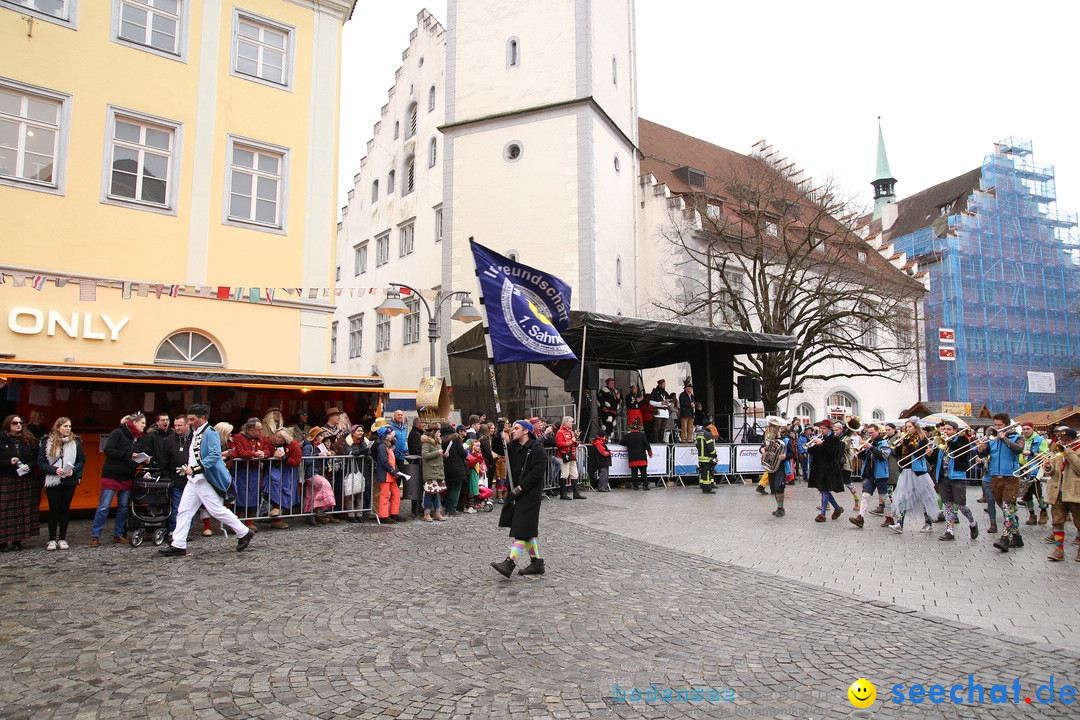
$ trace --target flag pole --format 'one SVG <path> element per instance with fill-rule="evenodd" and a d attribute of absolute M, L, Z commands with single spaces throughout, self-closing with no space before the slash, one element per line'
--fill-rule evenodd
<path fill-rule="evenodd" d="M 482 311 L 484 338 L 488 364 L 488 371 L 493 393 L 494 404 L 497 422 L 502 413 L 496 374 L 493 348 L 490 333 L 487 309 L 483 292 L 483 283 L 479 282 L 479 272 L 474 266 L 474 272 L 478 281 L 478 304 Z M 504 440 L 505 463 L 507 471 L 507 502 L 512 499 L 513 482 L 509 451 L 510 453 L 510 443 Z M 470 243 L 474 242 L 474 236 L 469 236 Z"/>

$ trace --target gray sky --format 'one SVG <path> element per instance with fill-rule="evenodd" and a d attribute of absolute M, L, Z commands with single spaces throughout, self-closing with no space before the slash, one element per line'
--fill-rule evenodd
<path fill-rule="evenodd" d="M 637 0 L 638 89 L 640 116 L 744 154 L 762 138 L 814 178 L 833 176 L 846 191 L 869 205 L 876 156 L 877 116 L 881 115 L 891 169 L 901 198 L 977 167 L 998 140 L 1013 136 L 1033 141 L 1035 162 L 1056 168 L 1059 210 L 1080 211 L 1080 142 L 1077 137 L 1076 33 L 1080 4 L 1063 1 L 1030 0 L 1026 3 L 906 0 L 901 2 L 758 0 L 755 4 L 714 0 Z M 446 0 L 425 3 L 360 1 L 344 32 L 339 207 L 343 205 L 369 140 L 420 9 L 426 8 L 443 24 L 446 20 Z"/>

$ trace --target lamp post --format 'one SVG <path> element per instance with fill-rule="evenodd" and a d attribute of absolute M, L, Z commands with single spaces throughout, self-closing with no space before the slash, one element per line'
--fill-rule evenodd
<path fill-rule="evenodd" d="M 431 376 L 436 376 L 436 364 L 437 316 L 443 303 L 454 297 L 461 297 L 461 304 L 450 319 L 470 323 L 480 321 L 482 317 L 472 302 L 469 291 L 453 291 L 443 294 L 436 305 L 434 312 L 426 299 L 413 287 L 400 283 L 390 283 L 390 289 L 385 300 L 376 309 L 377 313 L 392 317 L 408 313 L 409 309 L 401 299 L 400 289 L 408 290 L 422 302 L 428 317 L 428 336 L 430 348 L 430 368 Z"/>

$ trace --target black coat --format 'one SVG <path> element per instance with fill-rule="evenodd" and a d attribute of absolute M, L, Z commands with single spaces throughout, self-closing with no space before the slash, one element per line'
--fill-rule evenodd
<path fill-rule="evenodd" d="M 822 444 L 807 448 L 811 460 L 808 481 L 808 487 L 817 489 L 822 492 L 842 492 L 845 488 L 845 480 L 841 465 L 841 456 L 846 450 L 841 440 L 834 435 L 830 434 L 824 440 Z"/>
<path fill-rule="evenodd" d="M 150 455 L 155 467 L 164 470 L 168 470 L 168 457 L 165 444 L 167 438 L 176 433 L 166 433 L 162 431 L 155 425 L 149 427 L 140 439 L 142 451 Z"/>
<path fill-rule="evenodd" d="M 409 455 L 422 456 L 422 448 L 421 439 L 423 435 L 423 431 L 414 426 L 410 431 L 407 437 L 407 451 Z"/>
<path fill-rule="evenodd" d="M 85 468 L 86 458 L 81 439 L 74 438 L 76 453 L 71 476 L 60 478 L 60 485 L 79 485 Z M 58 468 L 62 466 L 62 461 L 58 458 L 55 463 L 50 461 L 48 454 L 48 437 L 47 435 L 40 441 L 37 458 L 37 468 L 43 476 L 56 475 Z M 64 457 L 62 451 L 60 457 Z"/>
<path fill-rule="evenodd" d="M 163 477 L 168 478 L 172 481 L 173 487 L 182 488 L 187 484 L 187 475 L 182 472 L 178 472 L 177 468 L 187 464 L 189 459 L 189 443 L 191 436 L 190 432 L 184 436 L 173 433 L 166 436 L 163 444 L 164 448 L 164 456 Z"/>
<path fill-rule="evenodd" d="M 511 505 L 513 509 L 512 513 L 504 512 L 500 518 L 500 527 L 510 527 L 510 537 L 518 539 L 529 539 L 539 536 L 538 524 L 544 484 L 547 468 L 547 454 L 541 444 L 533 437 L 524 446 L 513 442 L 510 448 L 510 469 L 514 488 L 521 486 L 522 492 Z"/>
<path fill-rule="evenodd" d="M 651 447 L 645 434 L 640 431 L 632 431 L 622 436 L 622 442 L 627 448 L 629 462 L 647 463 L 649 456 L 651 456 Z"/>
<path fill-rule="evenodd" d="M 138 465 L 132 458 L 132 454 L 142 451 L 141 437 L 136 440 L 125 424 L 112 431 L 107 440 L 104 448 L 105 460 L 101 472 L 102 478 L 107 478 L 119 482 L 132 482 Z"/>
<path fill-rule="evenodd" d="M 458 434 L 454 433 L 449 439 L 444 442 L 444 450 L 449 449 L 449 454 L 444 459 L 444 469 L 445 479 L 448 484 L 462 483 L 468 480 L 467 453 Z"/>

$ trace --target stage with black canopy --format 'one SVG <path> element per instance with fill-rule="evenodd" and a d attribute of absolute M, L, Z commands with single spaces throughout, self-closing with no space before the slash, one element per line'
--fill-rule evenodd
<path fill-rule="evenodd" d="M 735 383 L 733 361 L 734 355 L 789 350 L 795 347 L 796 337 L 748 332 L 727 328 L 717 328 L 572 310 L 569 329 L 561 335 L 578 357 L 607 369 L 637 370 L 689 362 L 698 395 L 707 400 L 709 411 L 729 420 L 733 410 Z M 455 407 L 464 410 L 495 407 L 489 379 L 483 327 L 477 325 L 447 345 Z M 503 414 L 513 419 L 526 413 L 525 364 L 509 364 L 495 366 Z M 547 364 L 557 375 L 564 378 L 575 372 L 575 362 Z M 730 437 L 731 427 L 719 428 L 723 436 Z"/>

